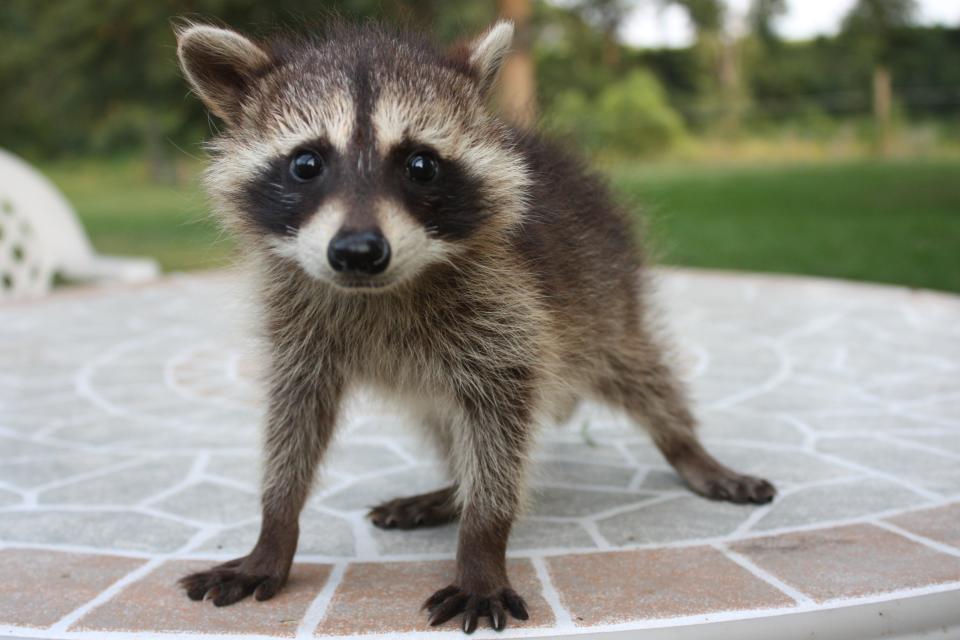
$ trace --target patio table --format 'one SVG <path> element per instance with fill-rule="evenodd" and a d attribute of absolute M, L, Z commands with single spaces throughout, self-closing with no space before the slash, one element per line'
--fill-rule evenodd
<path fill-rule="evenodd" d="M 554 636 L 672 638 L 710 638 L 798 638 L 829 630 L 844 638 L 905 637 L 925 631 L 960 636 L 960 299 L 945 294 L 806 278 L 664 269 L 657 275 L 666 324 L 675 338 L 675 362 L 692 389 L 707 446 L 730 466 L 771 479 L 781 491 L 773 504 L 757 507 L 711 502 L 687 492 L 644 434 L 622 416 L 585 404 L 568 424 L 542 431 L 531 505 L 509 540 L 510 572 L 515 588 L 528 599 L 530 621 L 512 621 L 501 637 Z M 342 429 L 301 522 L 302 539 L 289 586 L 273 600 L 221 608 L 188 600 L 175 583 L 185 572 L 248 552 L 258 531 L 258 442 L 262 402 L 256 347 L 249 340 L 245 289 L 237 275 L 221 273 L 169 277 L 155 285 L 67 291 L 41 301 L 0 306 L 0 636 L 40 638 L 273 637 L 462 637 L 454 622 L 431 632 L 418 605 L 452 578 L 456 526 L 405 532 L 376 530 L 364 516 L 377 501 L 442 486 L 443 470 L 412 426 L 366 391 L 351 398 Z"/>

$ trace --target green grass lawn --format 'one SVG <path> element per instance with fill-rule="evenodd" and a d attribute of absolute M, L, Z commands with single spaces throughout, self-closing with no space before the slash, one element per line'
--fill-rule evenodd
<path fill-rule="evenodd" d="M 215 268 L 228 264 L 231 248 L 230 239 L 223 237 L 211 218 L 199 182 L 200 164 L 187 168 L 181 185 L 171 186 L 155 184 L 149 180 L 143 163 L 126 161 L 104 162 L 85 161 L 78 163 L 63 163 L 43 170 L 60 187 L 76 209 L 97 251 L 108 254 L 151 256 L 159 260 L 166 271 Z"/>
<path fill-rule="evenodd" d="M 645 212 L 651 226 L 653 252 L 661 262 L 701 267 L 810 274 L 960 291 L 960 160 L 914 161 L 874 161 L 772 166 L 728 166 L 619 164 L 608 171 L 618 192 Z M 231 247 L 208 217 L 196 175 L 188 175 L 180 187 L 151 185 L 138 163 L 101 163 L 61 164 L 46 170 L 76 207 L 97 248 L 106 253 L 156 256 L 167 270 L 213 268 L 227 263 Z"/>
<path fill-rule="evenodd" d="M 700 267 L 795 273 L 902 284 L 908 286 L 960 291 L 960 160 L 940 161 L 878 161 L 762 167 L 615 167 L 611 173 L 620 192 L 646 212 L 651 225 L 654 252 L 663 262 Z"/>

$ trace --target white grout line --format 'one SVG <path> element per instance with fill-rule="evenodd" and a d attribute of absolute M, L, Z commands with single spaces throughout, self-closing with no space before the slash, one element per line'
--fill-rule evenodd
<path fill-rule="evenodd" d="M 757 578 L 767 583 L 783 593 L 795 601 L 798 605 L 811 605 L 815 604 L 813 600 L 800 591 L 784 582 L 774 575 L 759 566 L 746 556 L 732 550 L 728 546 L 721 544 L 710 545 L 723 554 L 730 560 L 748 571 Z"/>
<path fill-rule="evenodd" d="M 729 408 L 774 389 L 787 379 L 792 369 L 792 359 L 784 346 L 778 341 L 763 337 L 759 337 L 755 340 L 769 349 L 777 356 L 778 368 L 770 377 L 758 384 L 730 395 L 725 398 L 707 403 L 702 409 L 706 410 L 716 410 Z"/>
<path fill-rule="evenodd" d="M 960 461 L 960 454 L 934 446 L 909 440 L 902 437 L 887 433 L 876 435 L 876 437 L 881 440 L 886 441 L 892 444 L 924 452 L 939 457 L 957 461 Z"/>
<path fill-rule="evenodd" d="M 59 621 L 49 628 L 50 633 L 59 634 L 67 631 L 69 627 L 92 610 L 107 602 L 129 585 L 140 580 L 165 562 L 165 558 L 154 558 L 124 576 L 112 584 L 95 597 L 63 617 Z"/>
<path fill-rule="evenodd" d="M 68 627 L 97 607 L 107 602 L 129 585 L 143 578 L 169 559 L 176 557 L 178 554 L 198 546 L 212 536 L 215 532 L 211 530 L 201 530 L 194 534 L 189 541 L 174 551 L 154 558 L 119 579 L 91 600 L 66 615 L 49 628 L 52 633 L 61 633 L 67 631 Z"/>
<path fill-rule="evenodd" d="M 561 601 L 559 594 L 554 585 L 543 557 L 531 557 L 530 559 L 535 569 L 542 586 L 541 594 L 550 607 L 552 611 L 555 621 L 555 627 L 562 628 L 568 628 L 574 626 L 571 614 L 564 606 Z"/>
<path fill-rule="evenodd" d="M 927 489 L 912 482 L 886 472 L 854 462 L 839 456 L 818 451 L 814 454 L 821 460 L 835 465 L 840 466 L 866 474 L 875 478 L 886 480 L 899 485 L 929 500 L 938 501 L 943 499 L 942 495 Z"/>
<path fill-rule="evenodd" d="M 581 526 L 589 535 L 598 549 L 605 550 L 609 550 L 612 548 L 609 542 L 601 533 L 596 522 L 591 520 L 586 520 L 579 523 Z"/>
<path fill-rule="evenodd" d="M 316 628 L 323 618 L 336 591 L 343 579 L 348 564 L 345 560 L 334 564 L 326 583 L 310 605 L 304 615 L 296 631 L 296 638 L 304 640 L 313 637 Z"/>
<path fill-rule="evenodd" d="M 800 418 L 787 414 L 777 414 L 775 418 L 784 419 L 803 434 L 804 440 L 800 446 L 729 439 L 712 438 L 710 442 L 751 448 L 758 450 L 775 450 L 793 452 L 804 451 L 821 461 L 842 466 L 873 478 L 887 480 L 912 491 L 929 502 L 855 518 L 820 522 L 759 532 L 746 533 L 771 507 L 755 509 L 733 533 L 718 538 L 694 540 L 683 540 L 673 543 L 629 545 L 616 549 L 631 550 L 666 548 L 679 548 L 708 544 L 723 551 L 728 558 L 784 592 L 788 585 L 771 583 L 776 577 L 759 575 L 764 571 L 746 558 L 728 549 L 726 545 L 735 541 L 852 524 L 872 524 L 937 551 L 954 556 L 960 555 L 960 550 L 902 529 L 880 519 L 922 508 L 929 508 L 957 502 L 960 496 L 946 497 L 891 474 L 851 462 L 841 457 L 822 453 L 816 450 L 815 444 L 820 439 L 836 437 L 869 438 L 933 453 L 940 453 L 940 457 L 953 459 L 960 458 L 958 454 L 947 452 L 910 440 L 910 436 L 925 433 L 936 435 L 956 432 L 957 422 L 921 416 L 926 423 L 939 426 L 928 429 L 877 433 L 861 430 L 818 432 Z M 191 425 L 201 418 L 197 416 L 216 415 L 218 410 L 213 409 L 193 415 L 166 420 L 154 415 L 141 413 L 144 407 L 119 406 L 106 394 L 101 394 L 92 383 L 93 376 L 99 368 L 121 355 L 142 346 L 155 351 L 157 341 L 184 333 L 175 327 L 171 332 L 169 327 L 147 331 L 146 325 L 136 329 L 140 333 L 136 339 L 113 345 L 82 365 L 74 377 L 76 393 L 104 410 L 117 415 L 127 415 L 145 423 L 157 423 L 165 428 L 178 429 L 186 435 Z M 70 485 L 85 479 L 116 471 L 115 467 L 105 467 L 89 474 L 79 474 L 30 490 L 12 489 L 24 499 L 25 503 L 1 509 L 1 513 L 18 512 L 125 512 L 144 513 L 170 521 L 201 528 L 191 540 L 205 539 L 224 529 L 224 525 L 212 525 L 149 508 L 158 499 L 156 495 L 138 508 L 119 505 L 88 506 L 82 505 L 36 505 L 36 495 L 39 490 L 53 487 Z M 818 318 L 775 336 L 762 336 L 753 341 L 765 344 L 778 356 L 778 369 L 768 379 L 718 400 L 715 404 L 722 407 L 730 406 L 776 387 L 791 371 L 791 355 L 785 343 L 801 336 L 813 334 L 828 328 L 843 318 L 844 314 L 859 307 L 850 307 L 850 309 Z M 653 499 L 643 500 L 586 517 L 563 520 L 578 523 L 588 531 L 599 548 L 595 549 L 557 548 L 511 552 L 510 557 L 529 557 L 537 568 L 546 589 L 550 579 L 546 569 L 546 557 L 576 553 L 598 553 L 611 549 L 600 534 L 597 523 L 600 519 L 673 498 L 686 493 L 658 492 Z M 51 423 L 41 431 L 34 431 L 28 436 L 20 432 L 0 427 L 0 433 L 21 441 L 68 448 L 64 455 L 79 453 L 121 454 L 132 456 L 160 456 L 166 449 L 133 443 L 104 443 L 95 445 L 58 439 L 45 434 L 62 428 Z M 447 559 L 453 554 L 399 554 L 379 556 L 367 522 L 360 511 L 345 514 L 321 507 L 322 512 L 335 512 L 350 521 L 353 528 L 357 560 L 402 560 Z M 156 554 L 84 548 L 76 545 L 26 544 L 0 540 L 0 548 L 44 548 L 140 558 L 147 561 L 139 570 L 172 557 L 210 557 L 217 554 L 192 552 L 202 543 L 188 543 L 173 553 Z M 853 396 L 875 404 L 878 411 L 910 417 L 909 411 L 924 409 L 919 403 L 890 403 L 881 396 L 871 394 L 866 387 L 849 382 L 848 386 Z M 199 342 L 199 335 L 208 330 L 205 325 L 197 335 L 190 333 L 187 340 L 178 340 L 178 344 L 193 344 L 171 358 L 163 360 L 168 387 L 177 386 L 170 384 L 173 359 L 195 352 L 209 344 Z M 215 450 L 219 453 L 223 450 L 206 447 L 191 447 L 183 450 L 169 450 L 177 454 L 194 456 L 194 465 L 189 475 L 193 482 L 204 477 L 197 469 L 202 469 L 204 460 Z M 307 637 L 322 617 L 329 601 L 324 602 L 318 593 L 307 614 L 316 617 L 312 624 L 304 618 L 297 634 Z M 392 467 L 369 474 L 362 474 L 336 483 L 336 491 L 356 483 L 392 473 L 403 467 Z M 374 442 L 400 453 L 396 439 L 384 436 L 352 436 L 350 442 Z M 637 437 L 625 437 L 615 436 L 610 441 L 628 461 L 633 459 L 625 443 L 645 441 Z M 822 482 L 795 484 L 781 494 L 786 495 L 812 487 L 852 481 L 846 477 Z M 863 321 L 864 328 L 872 330 L 872 338 L 895 344 L 895 335 L 877 326 L 872 326 Z M 629 487 L 586 487 L 598 490 L 637 494 L 635 489 L 641 475 L 635 474 Z M 339 581 L 350 559 L 306 555 L 297 559 L 317 558 L 341 568 Z M 554 632 L 567 633 L 565 629 L 543 630 L 513 630 L 519 637 Z M 115 634 L 95 634 L 64 632 L 71 638 L 84 638 L 121 637 Z M 251 492 L 251 487 L 228 480 L 210 479 L 220 484 Z M 664 621 L 644 621 L 639 626 L 657 626 L 673 624 L 684 624 L 683 620 Z M 178 313 L 184 300 L 173 300 L 164 307 L 164 312 Z M 424 635 L 418 631 L 411 637 L 460 637 L 459 632 Z M 823 605 L 801 602 L 797 610 L 830 608 L 830 603 Z M 850 353 L 843 353 L 833 359 L 834 368 L 845 366 Z M 180 637 L 180 634 L 138 634 L 132 634 L 136 638 L 157 637 Z M 755 416 L 766 416 L 771 418 L 775 415 L 742 407 L 736 411 L 743 411 Z M 184 483 L 157 494 L 165 496 L 183 489 Z M 556 483 L 552 486 L 585 489 L 574 483 Z M 615 625 L 604 627 L 611 629 L 631 629 L 638 626 L 632 622 L 629 626 Z M 335 590 L 332 574 L 323 590 Z M 110 587 L 117 587 L 117 593 L 124 588 L 122 584 L 129 574 Z M 709 366 L 710 351 L 704 347 L 705 369 Z M 753 287 L 753 296 L 758 292 L 756 282 L 744 283 Z M 895 384 L 920 375 L 915 373 L 902 380 L 894 379 Z M 852 415 L 860 415 L 865 410 L 855 409 L 848 412 Z M 135 466 L 137 462 L 127 461 L 119 466 Z M 818 388 L 826 384 L 811 377 Z M 719 616 L 711 615 L 710 619 L 724 619 L 725 613 Z M 949 370 L 956 369 L 949 362 L 943 361 Z M 921 400 L 927 402 L 941 396 L 931 396 Z M 383 634 L 375 634 L 369 638 L 390 637 Z M 408 452 L 404 458 L 408 463 L 413 462 Z M 0 635 L 14 627 L 0 628 Z M 835 415 L 836 411 L 824 411 L 823 415 Z M 70 401 L 70 396 L 60 394 L 65 401 Z M 960 583 L 943 588 L 960 588 Z M 158 356 L 148 364 L 161 362 Z M 91 609 L 98 605 L 92 600 L 89 604 Z M 599 464 L 616 467 L 601 460 Z M 702 617 L 688 619 L 703 622 Z M 841 604 L 857 601 L 841 600 Z M 744 612 L 736 612 L 732 620 Z M 114 391 L 117 387 L 111 386 L 109 391 Z M 90 387 L 84 390 L 84 382 Z M 629 465 L 635 470 L 638 465 Z M 61 397 L 51 395 L 55 400 Z M 132 384 L 132 388 L 142 387 Z M 154 358 L 152 350 L 149 357 Z M 91 393 L 84 395 L 85 390 Z"/>
<path fill-rule="evenodd" d="M 960 557 L 960 549 L 954 547 L 912 532 L 902 528 L 885 520 L 877 519 L 872 524 L 923 545 L 936 551 L 957 557 Z"/>
<path fill-rule="evenodd" d="M 355 555 L 357 560 L 375 560 L 381 557 L 375 540 L 372 534 L 374 529 L 366 515 L 367 511 L 365 509 L 352 512 L 341 517 L 347 520 L 350 525 L 354 539 L 355 549 Z"/>
<path fill-rule="evenodd" d="M 738 535 L 732 533 L 721 536 L 665 542 L 641 543 L 604 548 L 590 547 L 548 547 L 536 549 L 509 550 L 509 557 L 557 556 L 567 554 L 584 554 L 604 553 L 612 550 L 623 551 L 642 551 L 660 549 L 678 549 L 708 545 L 734 543 L 794 533 L 801 533 L 854 525 L 873 524 L 880 518 L 889 518 L 914 511 L 951 505 L 960 502 L 960 495 L 933 503 L 896 509 L 853 518 L 832 520 L 759 531 Z M 359 526 L 365 521 L 363 511 L 346 513 L 341 513 L 340 517 L 356 520 L 355 525 L 372 547 L 369 555 L 357 552 L 349 559 L 353 561 L 410 562 L 425 560 L 449 560 L 453 552 L 379 554 L 369 533 L 369 526 Z M 133 557 L 152 558 L 154 554 L 125 551 L 106 550 L 66 544 L 46 543 L 22 543 L 6 539 L 7 546 L 35 549 L 44 549 L 108 555 L 112 553 Z M 136 510 L 208 531 L 213 535 L 224 529 L 228 529 L 258 521 L 259 517 L 251 517 L 240 522 L 223 525 L 212 525 L 148 510 Z M 328 556 L 317 554 L 297 554 L 299 561 L 332 563 L 344 560 L 342 556 Z M 184 551 L 179 557 L 188 552 L 191 558 L 220 559 L 228 555 L 208 552 L 195 553 Z M 94 509 L 106 512 L 122 512 L 124 507 Z M 71 511 L 82 512 L 91 508 L 82 506 L 66 509 Z M 37 511 L 60 511 L 59 507 Z M 357 550 L 361 548 L 358 540 Z"/>
<path fill-rule="evenodd" d="M 187 475 L 179 482 L 177 482 L 163 490 L 149 496 L 139 503 L 138 507 L 143 508 L 147 508 L 197 483 L 200 479 L 209 460 L 210 454 L 205 452 L 201 452 L 196 454 Z"/>
<path fill-rule="evenodd" d="M 93 471 L 82 472 L 40 485 L 28 489 L 35 494 L 73 484 L 99 478 L 117 472 L 138 466 L 157 459 L 157 457 L 141 456 L 134 459 L 123 460 L 119 462 L 109 465 L 105 465 Z"/>

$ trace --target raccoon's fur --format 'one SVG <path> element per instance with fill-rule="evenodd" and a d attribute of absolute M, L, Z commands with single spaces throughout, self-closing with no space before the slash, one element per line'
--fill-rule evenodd
<path fill-rule="evenodd" d="M 711 498 L 762 503 L 775 495 L 769 482 L 735 473 L 709 457 L 697 440 L 687 401 L 649 325 L 642 260 L 626 215 L 613 202 L 605 186 L 578 161 L 537 134 L 508 126 L 486 108 L 487 94 L 510 47 L 513 25 L 502 21 L 476 39 L 444 53 L 417 37 L 374 26 L 338 27 L 314 41 L 256 43 L 232 31 L 194 23 L 177 30 L 179 61 L 195 92 L 228 127 L 212 143 L 207 185 L 222 222 L 235 233 L 258 275 L 264 332 L 270 345 L 269 404 L 266 426 L 262 532 L 250 555 L 182 580 L 191 598 L 212 597 L 215 605 L 228 605 L 254 592 L 258 600 L 271 598 L 286 580 L 297 544 L 298 517 L 337 421 L 341 398 L 356 384 L 370 385 L 409 405 L 446 455 L 453 485 L 430 494 L 392 500 L 369 514 L 375 526 L 409 528 L 461 519 L 456 573 L 451 584 L 427 600 L 431 625 L 463 613 L 463 630 L 472 632 L 480 615 L 501 630 L 509 613 L 522 620 L 528 615 L 522 598 L 511 589 L 504 563 L 508 534 L 523 501 L 529 455 L 539 423 L 569 414 L 581 397 L 597 398 L 624 410 L 650 432 L 657 446 L 694 491 Z"/>

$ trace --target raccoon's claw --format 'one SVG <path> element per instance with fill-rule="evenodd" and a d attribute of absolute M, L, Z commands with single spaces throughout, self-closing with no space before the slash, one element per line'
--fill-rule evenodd
<path fill-rule="evenodd" d="M 272 598 L 280 589 L 285 581 L 284 577 L 245 570 L 243 566 L 243 559 L 237 559 L 212 568 L 208 570 L 191 574 L 180 579 L 179 583 L 186 591 L 189 598 L 196 601 L 204 600 L 212 600 L 214 605 L 218 607 L 231 605 L 253 594 L 256 600 L 263 601 Z"/>
<path fill-rule="evenodd" d="M 512 588 L 503 588 L 489 596 L 479 596 L 467 593 L 454 584 L 438 591 L 425 602 L 423 606 L 429 613 L 428 621 L 431 626 L 439 626 L 462 612 L 462 629 L 468 635 L 477 629 L 479 617 L 488 616 L 491 629 L 499 631 L 505 628 L 507 620 L 507 612 L 519 620 L 527 620 L 529 616 L 524 600 Z"/>

